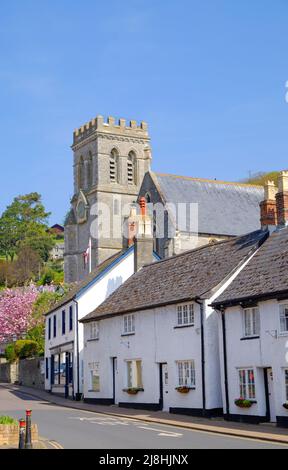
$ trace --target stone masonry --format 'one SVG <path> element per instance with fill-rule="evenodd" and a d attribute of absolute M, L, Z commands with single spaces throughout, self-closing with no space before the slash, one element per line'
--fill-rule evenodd
<path fill-rule="evenodd" d="M 129 215 L 130 205 L 137 200 L 138 193 L 145 174 L 150 169 L 151 161 L 150 141 L 147 124 L 142 121 L 139 126 L 135 121 L 130 121 L 127 126 L 125 119 L 121 119 L 116 123 L 115 118 L 109 117 L 105 123 L 103 117 L 99 116 L 75 131 L 72 149 L 74 153 L 74 195 L 71 202 L 71 209 L 65 225 L 65 254 L 64 259 L 65 281 L 69 283 L 83 279 L 88 273 L 89 266 L 85 265 L 83 256 L 89 245 L 91 224 L 99 235 L 92 238 L 92 269 L 105 260 L 120 250 L 125 246 L 122 227 L 124 219 Z M 109 211 L 110 225 L 106 214 L 104 221 L 101 207 L 102 203 L 108 206 Z M 109 228 L 109 234 L 103 230 L 102 224 Z M 95 214 L 95 203 L 101 208 Z M 106 236 L 100 235 L 105 232 Z"/>

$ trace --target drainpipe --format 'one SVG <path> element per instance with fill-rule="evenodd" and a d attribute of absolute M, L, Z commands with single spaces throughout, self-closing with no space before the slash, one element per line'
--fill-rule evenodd
<path fill-rule="evenodd" d="M 77 381 L 77 391 L 75 397 L 77 402 L 81 400 L 80 385 L 80 368 L 79 349 L 79 333 L 78 316 L 79 318 L 78 311 L 78 302 L 75 300 L 73 300 L 76 306 L 76 332 L 76 355 Z M 74 377 L 73 380 L 74 382 Z"/>
<path fill-rule="evenodd" d="M 227 354 L 227 335 L 226 326 L 225 309 L 220 310 L 222 322 L 223 343 L 223 350 L 224 370 L 224 380 L 225 390 L 226 408 L 226 412 L 228 419 L 230 414 L 229 395 L 229 390 L 228 375 Z"/>
<path fill-rule="evenodd" d="M 202 412 L 204 417 L 206 414 L 206 392 L 205 371 L 205 350 L 204 329 L 204 308 L 203 301 L 198 301 L 200 300 L 195 299 L 195 301 L 200 307 L 200 311 L 201 331 L 201 360 L 202 380 L 202 394 L 203 408 Z"/>

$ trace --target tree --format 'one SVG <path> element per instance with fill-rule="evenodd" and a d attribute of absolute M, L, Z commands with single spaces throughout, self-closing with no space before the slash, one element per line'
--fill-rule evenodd
<path fill-rule="evenodd" d="M 38 296 L 38 292 L 34 285 L 26 288 L 7 289 L 0 294 L 0 341 L 5 341 L 16 338 L 21 338 L 29 329 L 34 327 L 39 323 L 39 319 L 32 316 L 33 306 Z"/>
<path fill-rule="evenodd" d="M 28 246 L 39 254 L 44 261 L 48 259 L 50 250 L 53 246 L 53 237 L 48 231 L 48 220 L 50 213 L 46 212 L 41 199 L 41 195 L 35 192 L 25 195 L 21 195 L 15 198 L 10 206 L 9 205 L 0 218 L 0 253 L 5 256 L 7 260 L 9 259 L 13 260 L 19 249 L 24 246 Z"/>
<path fill-rule="evenodd" d="M 30 248 L 29 246 L 23 246 L 19 250 L 17 259 L 11 264 L 9 282 L 14 285 L 22 286 L 36 279 L 36 277 L 40 278 L 39 277 L 40 270 L 42 266 L 42 261 L 38 253 Z"/>

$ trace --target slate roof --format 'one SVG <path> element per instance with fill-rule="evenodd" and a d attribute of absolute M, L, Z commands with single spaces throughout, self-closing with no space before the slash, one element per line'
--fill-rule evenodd
<path fill-rule="evenodd" d="M 264 199 L 264 190 L 262 186 L 258 186 L 238 183 L 230 183 L 218 181 L 149 172 L 162 197 L 166 203 L 199 203 L 199 233 L 205 234 L 228 235 L 239 236 L 260 229 L 259 205 Z M 186 226 L 190 226 L 189 219 Z"/>
<path fill-rule="evenodd" d="M 220 285 L 226 277 L 238 267 L 258 246 L 267 236 L 267 232 L 257 231 L 250 234 L 227 241 L 205 246 L 143 267 L 140 271 L 133 275 L 96 309 L 85 317 L 81 322 L 88 322 L 96 319 L 108 317 L 114 315 L 153 308 L 159 306 L 191 300 L 197 297 L 209 298 L 213 289 Z"/>
<path fill-rule="evenodd" d="M 104 271 L 110 265 L 118 259 L 120 259 L 122 255 L 128 251 L 124 250 L 118 253 L 117 253 L 106 260 L 102 263 L 81 281 L 71 284 L 70 287 L 71 287 L 67 294 L 62 297 L 45 315 L 47 315 L 57 310 L 65 305 L 74 299 L 80 291 L 86 287 Z"/>
<path fill-rule="evenodd" d="M 273 233 L 237 277 L 224 292 L 224 293 L 215 300 L 214 305 L 218 306 L 220 305 L 239 304 L 239 302 L 255 299 L 273 298 L 282 293 L 288 292 L 288 227 Z"/>

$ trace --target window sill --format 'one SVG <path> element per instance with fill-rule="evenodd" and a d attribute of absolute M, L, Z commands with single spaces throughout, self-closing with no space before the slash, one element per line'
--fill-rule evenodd
<path fill-rule="evenodd" d="M 279 336 L 279 338 L 282 337 L 287 337 L 288 336 L 288 332 L 279 332 L 278 338 Z"/>
<path fill-rule="evenodd" d="M 135 332 L 130 332 L 132 333 L 124 333 L 120 336 L 122 337 L 133 336 L 135 335 Z"/>
<path fill-rule="evenodd" d="M 89 339 L 88 338 L 87 343 L 96 342 L 94 341 L 99 341 L 99 338 L 92 338 L 94 339 Z"/>
<path fill-rule="evenodd" d="M 176 329 L 180 329 L 189 328 L 193 328 L 196 326 L 193 324 L 188 324 L 186 325 L 178 325 L 173 328 Z"/>
<path fill-rule="evenodd" d="M 259 334 L 258 336 L 249 336 L 241 338 L 240 341 L 247 341 L 251 340 L 260 339 L 260 338 Z"/>

